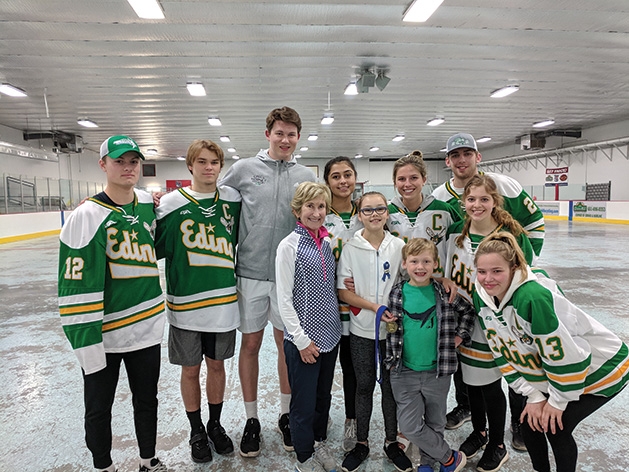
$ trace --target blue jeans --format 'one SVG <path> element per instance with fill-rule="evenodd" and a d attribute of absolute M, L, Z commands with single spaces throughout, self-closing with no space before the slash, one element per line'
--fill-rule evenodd
<path fill-rule="evenodd" d="M 290 410 L 289 421 L 292 441 L 298 461 L 303 463 L 314 454 L 314 441 L 324 441 L 327 437 L 327 426 L 331 400 L 331 394 L 338 351 L 338 344 L 332 351 L 325 353 L 320 353 L 314 364 L 307 364 L 302 361 L 299 351 L 292 342 L 284 340 L 284 349 L 291 392 Z"/>

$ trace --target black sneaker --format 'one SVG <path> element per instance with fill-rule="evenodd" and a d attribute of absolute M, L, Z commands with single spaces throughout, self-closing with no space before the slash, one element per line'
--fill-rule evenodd
<path fill-rule="evenodd" d="M 282 444 L 285 450 L 289 452 L 294 451 L 290 430 L 289 419 L 289 414 L 285 413 L 280 416 L 278 422 L 278 430 L 282 437 Z"/>
<path fill-rule="evenodd" d="M 476 469 L 481 472 L 493 472 L 498 471 L 507 460 L 509 456 L 505 447 L 500 447 L 488 444 L 483 455 L 479 461 Z"/>
<path fill-rule="evenodd" d="M 219 454 L 223 455 L 232 453 L 234 450 L 234 446 L 232 441 L 226 433 L 225 429 L 222 426 L 218 420 L 208 421 L 207 428 L 208 436 L 214 447 L 214 450 Z"/>
<path fill-rule="evenodd" d="M 517 421 L 511 423 L 512 441 L 512 447 L 517 451 L 525 452 L 527 449 L 523 439 L 521 430 L 522 424 Z"/>
<path fill-rule="evenodd" d="M 467 458 L 472 458 L 477 455 L 477 454 L 480 449 L 484 449 L 488 441 L 487 431 L 485 428 L 485 437 L 478 431 L 473 431 L 464 441 L 459 448 L 460 451 L 464 452 Z"/>
<path fill-rule="evenodd" d="M 384 451 L 387 456 L 393 463 L 396 469 L 401 472 L 411 472 L 413 469 L 413 464 L 403 451 L 399 442 L 395 441 L 388 444 L 388 446 L 385 442 Z"/>
<path fill-rule="evenodd" d="M 200 463 L 204 463 L 212 461 L 212 456 L 208 440 L 208 437 L 204 428 L 201 425 L 201 430 L 192 433 L 190 438 L 189 443 L 191 447 L 191 457 L 194 462 Z"/>
<path fill-rule="evenodd" d="M 446 429 L 452 430 L 460 427 L 466 422 L 471 421 L 471 413 L 469 409 L 463 406 L 457 405 L 451 412 L 447 413 L 446 418 Z"/>
<path fill-rule="evenodd" d="M 365 460 L 369 453 L 369 448 L 367 445 L 360 443 L 356 443 L 355 447 L 345 455 L 341 468 L 345 472 L 354 472 L 360 467 L 361 463 Z"/>
<path fill-rule="evenodd" d="M 257 457 L 260 453 L 260 435 L 261 427 L 258 419 L 254 418 L 247 419 L 247 421 L 240 444 L 240 455 L 244 457 Z"/>

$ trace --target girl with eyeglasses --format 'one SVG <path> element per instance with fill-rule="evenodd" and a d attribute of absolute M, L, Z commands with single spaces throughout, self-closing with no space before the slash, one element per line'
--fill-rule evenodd
<path fill-rule="evenodd" d="M 577 425 L 619 393 L 629 380 L 629 349 L 617 336 L 565 298 L 562 294 L 543 287 L 531 270 L 514 236 L 506 232 L 498 232 L 486 237 L 476 251 L 474 259 L 477 275 L 475 284 L 474 303 L 480 324 L 489 342 L 490 351 L 507 382 L 517 392 L 527 397 L 527 403 L 521 416 L 523 437 L 535 472 L 550 472 L 548 441 L 552 448 L 557 472 L 575 472 L 579 452 L 572 433 Z"/>
<path fill-rule="evenodd" d="M 358 208 L 352 199 L 356 184 L 357 172 L 351 158 L 343 156 L 339 156 L 327 161 L 324 170 L 324 180 L 331 192 L 332 198 L 330 210 L 325 219 L 324 225 L 328 231 L 334 256 L 338 263 L 344 245 L 363 226 L 358 217 Z M 339 357 L 343 379 L 342 383 L 344 400 L 345 416 L 344 431 L 342 443 L 342 449 L 347 452 L 353 449 L 356 443 L 356 414 L 355 410 L 356 378 L 351 358 L 349 335 L 350 312 L 347 303 L 339 302 L 339 311 L 343 328 L 339 351 Z"/>
<path fill-rule="evenodd" d="M 388 371 L 382 368 L 381 361 L 375 362 L 378 350 L 384 356 L 386 345 L 385 324 L 376 321 L 386 313 L 390 290 L 400 278 L 404 241 L 394 236 L 384 228 L 389 216 L 386 198 L 378 192 L 367 192 L 358 202 L 359 219 L 365 228 L 360 230 L 344 245 L 338 265 L 337 284 L 340 299 L 350 305 L 350 351 L 357 382 L 356 399 L 356 413 L 357 441 L 354 448 L 347 453 L 342 464 L 342 471 L 352 472 L 358 469 L 369 453 L 368 436 L 373 403 L 373 394 L 376 382 L 381 372 L 382 408 L 386 432 L 384 450 L 399 471 L 408 472 L 412 471 L 412 464 L 397 441 L 397 418 L 396 405 L 391 388 Z M 355 293 L 344 286 L 345 278 L 353 278 Z"/>

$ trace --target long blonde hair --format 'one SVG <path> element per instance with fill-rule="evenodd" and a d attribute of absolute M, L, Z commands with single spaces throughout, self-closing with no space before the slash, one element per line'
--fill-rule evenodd
<path fill-rule="evenodd" d="M 477 249 L 474 258 L 474 265 L 478 267 L 478 260 L 480 256 L 495 253 L 501 256 L 509 265 L 514 271 L 517 270 L 521 272 L 524 279 L 527 275 L 527 264 L 525 256 L 516 239 L 510 232 L 498 232 L 487 236 L 480 244 Z"/>
<path fill-rule="evenodd" d="M 517 237 L 523 234 L 528 234 L 518 221 L 513 218 L 511 214 L 504 209 L 504 198 L 498 191 L 495 181 L 491 178 L 485 175 L 477 174 L 468 182 L 460 199 L 464 202 L 473 188 L 483 187 L 493 200 L 495 204 L 490 216 L 498 223 L 499 227 L 504 227 L 512 234 Z M 456 247 L 463 248 L 465 237 L 469 237 L 469 231 L 472 219 L 466 214 L 465 222 L 460 236 L 455 239 Z"/>

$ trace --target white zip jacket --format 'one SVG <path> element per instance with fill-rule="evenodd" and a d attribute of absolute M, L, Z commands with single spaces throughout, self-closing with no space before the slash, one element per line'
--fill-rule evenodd
<path fill-rule="evenodd" d="M 337 270 L 337 288 L 344 289 L 344 279 L 349 277 L 353 278 L 357 295 L 366 300 L 381 305 L 387 305 L 391 288 L 401 279 L 402 247 L 406 244 L 402 240 L 385 231 L 385 237 L 377 251 L 362 235 L 363 230 L 359 230 L 343 247 Z M 368 339 L 375 339 L 375 311 L 362 309 L 356 314 L 350 311 L 350 333 Z M 379 340 L 386 340 L 386 330 L 383 322 L 379 329 Z"/>

